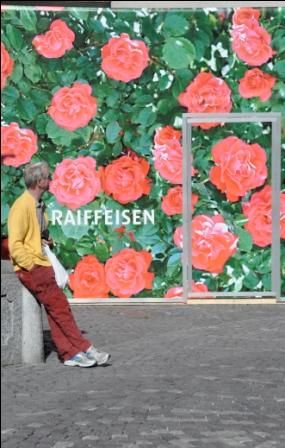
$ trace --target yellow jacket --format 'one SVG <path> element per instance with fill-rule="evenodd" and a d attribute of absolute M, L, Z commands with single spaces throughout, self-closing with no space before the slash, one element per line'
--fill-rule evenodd
<path fill-rule="evenodd" d="M 27 270 L 31 270 L 35 264 L 45 266 L 51 266 L 51 264 L 46 256 L 42 252 L 40 228 L 36 213 L 36 199 L 26 190 L 14 203 L 10 210 L 8 218 L 8 244 L 10 253 L 15 271 L 23 268 Z"/>

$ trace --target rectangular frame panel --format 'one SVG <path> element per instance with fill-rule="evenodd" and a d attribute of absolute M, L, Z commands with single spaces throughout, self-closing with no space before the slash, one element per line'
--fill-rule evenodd
<path fill-rule="evenodd" d="M 183 219 L 183 298 L 186 303 L 189 297 L 196 298 L 237 297 L 241 298 L 248 297 L 275 297 L 279 300 L 281 294 L 280 267 L 280 195 L 281 175 L 280 171 L 281 149 L 281 113 L 270 112 L 272 113 L 189 113 L 183 114 Z M 192 215 L 191 211 L 192 207 L 191 201 L 192 185 L 192 179 L 188 174 L 192 169 L 191 151 L 192 143 L 192 127 L 194 123 L 201 122 L 217 122 L 217 121 L 225 123 L 235 123 L 254 122 L 271 123 L 272 127 L 271 149 L 272 205 L 272 221 L 271 272 L 271 291 L 259 292 L 255 291 L 239 292 L 225 292 L 191 293 L 192 273 L 192 242 L 190 236 L 192 233 Z"/>

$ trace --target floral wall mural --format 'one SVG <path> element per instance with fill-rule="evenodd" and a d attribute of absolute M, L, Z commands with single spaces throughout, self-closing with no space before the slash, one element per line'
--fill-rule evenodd
<path fill-rule="evenodd" d="M 47 160 L 52 172 L 50 191 L 45 198 L 50 221 L 50 233 L 55 242 L 54 250 L 71 276 L 65 291 L 70 298 L 169 298 L 182 296 L 182 267 L 181 256 L 183 244 L 182 223 L 182 114 L 186 112 L 281 112 L 285 117 L 285 8 L 258 8 L 187 10 L 127 10 L 56 8 L 22 8 L 2 10 L 1 57 L 2 121 L 1 130 L 2 182 L 2 235 L 6 235 L 8 209 L 24 188 L 22 173 L 27 162 Z M 197 123 L 193 132 L 192 206 L 193 218 L 192 258 L 193 268 L 193 291 L 267 291 L 271 289 L 271 126 L 258 123 L 244 124 Z M 282 136 L 282 184 L 280 221 L 281 238 L 285 240 L 285 150 L 283 125 Z M 285 247 L 281 239 L 283 271 L 285 277 Z M 281 290 L 285 293 L 285 278 Z"/>

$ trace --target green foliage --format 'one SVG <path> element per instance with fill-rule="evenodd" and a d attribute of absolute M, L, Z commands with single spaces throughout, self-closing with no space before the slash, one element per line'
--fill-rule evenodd
<path fill-rule="evenodd" d="M 192 43 L 188 40 L 184 38 L 168 38 L 163 48 L 163 58 L 166 62 L 170 68 L 179 69 L 188 67 L 192 63 L 195 58 L 195 48 Z"/>

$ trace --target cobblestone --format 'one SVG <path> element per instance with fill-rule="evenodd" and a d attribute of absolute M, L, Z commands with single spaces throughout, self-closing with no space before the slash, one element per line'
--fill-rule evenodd
<path fill-rule="evenodd" d="M 94 307 L 74 307 L 73 311 L 80 327 L 97 347 L 112 352 L 112 363 L 108 366 L 88 369 L 68 368 L 59 363 L 49 338 L 49 334 L 45 321 L 46 357 L 46 364 L 31 366 L 10 366 L 2 369 L 2 448 L 284 448 L 285 438 L 284 420 L 285 406 L 284 374 L 285 370 L 284 342 L 285 332 L 284 319 L 285 305 L 265 306 L 212 306 L 186 306 Z"/>

